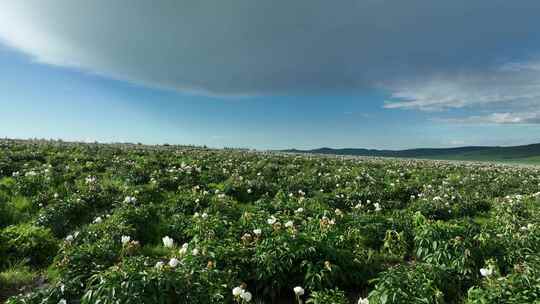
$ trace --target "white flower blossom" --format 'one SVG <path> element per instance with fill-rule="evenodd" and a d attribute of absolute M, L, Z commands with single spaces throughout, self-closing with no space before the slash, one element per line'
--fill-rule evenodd
<path fill-rule="evenodd" d="M 163 243 L 166 248 L 172 248 L 174 245 L 174 240 L 168 236 L 166 236 L 162 238 Z"/>
<path fill-rule="evenodd" d="M 121 238 L 121 242 L 124 246 L 125 245 L 130 242 L 131 238 L 130 236 L 126 236 L 124 234 Z"/>
<path fill-rule="evenodd" d="M 233 288 L 232 292 L 233 296 L 237 297 L 241 295 L 244 291 L 241 287 L 237 287 Z"/>
<path fill-rule="evenodd" d="M 293 290 L 296 296 L 300 296 L 304 295 L 305 291 L 302 287 L 298 286 L 296 287 L 294 287 Z"/>
<path fill-rule="evenodd" d="M 179 260 L 175 258 L 171 258 L 169 261 L 169 266 L 173 268 L 177 267 L 180 263 L 180 261 Z"/>
<path fill-rule="evenodd" d="M 369 302 L 368 298 L 364 298 L 360 297 L 357 304 L 369 304 Z"/>
<path fill-rule="evenodd" d="M 130 196 L 126 196 L 124 200 L 124 203 L 136 203 L 137 201 L 138 200 L 134 197 Z"/>
<path fill-rule="evenodd" d="M 272 225 L 276 223 L 277 222 L 277 218 L 276 218 L 273 216 L 271 216 L 271 217 L 267 219 L 267 223 L 270 225 Z"/>
<path fill-rule="evenodd" d="M 246 292 L 243 292 L 240 296 L 244 301 L 249 302 L 250 302 L 252 298 L 252 294 L 248 291 L 244 291 Z"/>
<path fill-rule="evenodd" d="M 189 244 L 188 243 L 184 243 L 179 251 L 179 252 L 181 255 L 185 255 L 187 252 Z"/>
<path fill-rule="evenodd" d="M 493 274 L 493 270 L 490 266 L 489 268 L 481 268 L 480 271 L 481 275 L 485 277 L 491 276 Z"/>

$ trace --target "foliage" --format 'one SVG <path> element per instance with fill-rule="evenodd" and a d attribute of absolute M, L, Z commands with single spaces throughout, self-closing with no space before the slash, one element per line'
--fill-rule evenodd
<path fill-rule="evenodd" d="M 0 140 L 0 278 L 5 286 L 25 287 L 33 292 L 9 298 L 8 304 L 70 303 L 288 303 L 299 301 L 315 303 L 358 303 L 358 295 L 369 296 L 369 303 L 535 303 L 539 296 L 539 263 L 535 257 L 540 255 L 540 168 L 434 161 L 300 155 L 227 149 L 221 150 L 183 146 L 150 146 L 123 144 L 90 144 L 32 141 Z"/>

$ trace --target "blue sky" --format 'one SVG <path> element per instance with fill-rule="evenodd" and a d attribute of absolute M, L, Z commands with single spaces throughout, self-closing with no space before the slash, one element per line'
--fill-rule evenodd
<path fill-rule="evenodd" d="M 518 6 L 507 1 L 480 1 L 474 4 L 459 0 L 457 5 L 440 5 L 424 1 L 412 1 L 406 5 L 390 1 L 345 2 L 338 7 L 323 1 L 301 1 L 297 4 L 277 4 L 271 7 L 253 6 L 250 1 L 235 1 L 225 7 L 203 0 L 196 8 L 184 1 L 157 1 L 151 9 L 141 2 L 131 8 L 124 0 L 114 4 L 99 0 L 86 5 L 83 14 L 72 1 L 50 0 L 25 0 L 0 5 L 0 136 L 23 138 L 62 138 L 68 140 L 192 144 L 216 147 L 284 148 L 347 147 L 385 148 L 392 149 L 473 145 L 510 145 L 540 142 L 540 66 L 537 54 L 540 49 L 540 37 L 535 29 L 538 22 L 531 10 L 540 6 L 533 1 L 524 1 Z M 481 15 L 487 7 L 493 10 L 492 16 Z"/>

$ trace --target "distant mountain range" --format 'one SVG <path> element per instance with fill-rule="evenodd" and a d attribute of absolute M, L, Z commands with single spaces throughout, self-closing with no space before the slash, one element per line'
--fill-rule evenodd
<path fill-rule="evenodd" d="M 473 146 L 450 148 L 425 148 L 401 150 L 380 150 L 374 149 L 352 148 L 335 149 L 331 148 L 322 148 L 310 150 L 300 150 L 294 149 L 284 150 L 281 152 L 300 153 L 306 153 L 359 156 L 387 157 L 406 158 L 414 158 L 452 160 L 490 161 L 540 164 L 540 143 L 527 145 L 502 147 L 498 146 Z"/>

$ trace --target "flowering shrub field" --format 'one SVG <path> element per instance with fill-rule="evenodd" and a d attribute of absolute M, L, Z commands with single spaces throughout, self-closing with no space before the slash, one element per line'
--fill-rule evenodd
<path fill-rule="evenodd" d="M 74 144 L 55 142 L 29 142 L 4 140 L 0 142 L 0 282 L 0 292 L 9 304 L 66 303 L 337 303 L 540 303 L 540 168 L 430 161 L 327 157 L 169 146 Z M 25 269 L 33 277 L 22 285 L 5 278 L 16 269 Z"/>

